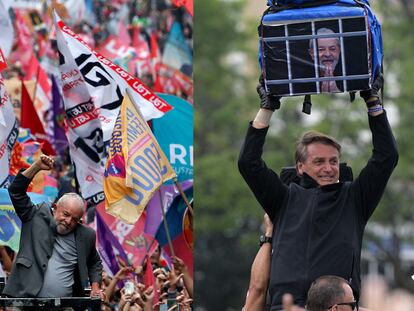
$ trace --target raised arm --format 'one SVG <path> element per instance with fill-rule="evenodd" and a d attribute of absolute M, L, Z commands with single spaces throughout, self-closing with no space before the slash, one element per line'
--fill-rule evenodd
<path fill-rule="evenodd" d="M 262 159 L 263 147 L 268 129 L 269 123 L 274 110 L 280 107 L 279 97 L 266 95 L 267 94 L 262 84 L 258 84 L 257 90 L 261 101 L 261 107 L 254 120 L 249 127 L 247 133 L 246 137 L 239 156 L 238 164 L 239 170 L 249 187 L 270 218 L 274 220 L 278 212 L 286 194 L 287 188 L 281 181 L 276 173 L 267 167 L 265 163 Z"/>
<path fill-rule="evenodd" d="M 372 89 L 360 93 L 367 105 L 368 109 L 369 126 L 372 133 L 372 138 L 373 148 L 372 155 L 368 162 L 354 183 L 362 203 L 361 213 L 364 221 L 367 221 L 374 211 L 380 200 L 390 176 L 398 162 L 398 152 L 396 142 L 394 137 L 384 109 L 383 108 L 378 92 L 382 85 L 383 81 L 382 76 L 379 76 L 373 85 Z"/>
<path fill-rule="evenodd" d="M 30 183 L 33 178 L 39 171 L 44 170 L 48 170 L 52 169 L 54 164 L 54 160 L 50 157 L 45 155 L 41 155 L 39 159 L 32 164 L 29 168 L 22 172 L 17 175 L 8 189 L 9 194 L 12 202 L 17 214 L 22 222 L 27 222 L 32 218 L 34 211 L 33 207 L 34 205 L 27 194 L 27 189 Z"/>

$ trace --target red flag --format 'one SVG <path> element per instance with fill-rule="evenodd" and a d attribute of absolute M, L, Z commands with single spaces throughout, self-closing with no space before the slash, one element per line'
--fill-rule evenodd
<path fill-rule="evenodd" d="M 1 49 L 0 47 L 0 72 L 5 69 L 7 68 L 7 64 L 5 58 Z"/>
<path fill-rule="evenodd" d="M 193 16 L 193 0 L 172 0 L 173 4 L 178 7 L 183 6 L 184 6 L 189 13 Z"/>
<path fill-rule="evenodd" d="M 25 80 L 36 80 L 35 87 L 35 98 L 33 98 L 33 103 L 36 110 L 40 116 L 47 112 L 51 107 L 51 82 L 46 72 L 42 67 L 37 58 L 33 52 L 30 62 L 27 68 Z M 46 121 L 42 120 L 43 127 L 47 127 Z"/>
<path fill-rule="evenodd" d="M 56 153 L 51 145 L 41 122 L 34 107 L 33 103 L 27 90 L 22 80 L 22 87 L 21 110 L 21 127 L 30 129 L 31 133 L 36 137 L 38 141 L 42 143 L 42 149 L 46 154 L 51 155 L 56 155 Z"/>
<path fill-rule="evenodd" d="M 150 257 L 151 256 L 147 255 L 146 260 L 146 269 L 144 277 L 144 284 L 147 289 L 150 286 L 152 286 L 154 290 L 153 304 L 155 304 L 158 302 L 159 298 L 159 294 L 157 290 L 156 284 L 151 262 Z"/>
<path fill-rule="evenodd" d="M 158 35 L 156 32 L 152 32 L 150 38 L 151 62 L 152 66 L 152 67 L 154 86 L 154 91 L 162 93 L 164 90 L 162 82 L 158 74 L 159 67 L 161 64 L 161 60 L 159 48 L 158 43 Z"/>
<path fill-rule="evenodd" d="M 147 255 L 146 260 L 146 269 L 144 277 L 144 283 L 146 287 L 153 286 L 155 286 L 155 279 L 152 267 L 151 262 L 149 255 Z"/>

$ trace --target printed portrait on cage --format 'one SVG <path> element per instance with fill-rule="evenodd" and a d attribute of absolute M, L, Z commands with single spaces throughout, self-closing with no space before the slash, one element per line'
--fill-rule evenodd
<path fill-rule="evenodd" d="M 263 25 L 263 34 L 261 42 L 263 50 L 262 61 L 264 66 L 265 82 L 268 92 L 279 95 L 294 95 L 328 93 L 334 93 L 367 89 L 370 87 L 370 74 L 368 44 L 369 40 L 366 23 L 364 17 L 348 17 L 343 19 L 320 20 L 301 22 L 293 22 Z"/>

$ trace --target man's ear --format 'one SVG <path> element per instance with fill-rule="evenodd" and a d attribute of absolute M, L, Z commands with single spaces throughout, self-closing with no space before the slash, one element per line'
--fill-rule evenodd
<path fill-rule="evenodd" d="M 297 162 L 296 164 L 296 168 L 298 175 L 303 175 L 303 163 L 301 162 Z"/>
<path fill-rule="evenodd" d="M 308 52 L 312 60 L 314 60 L 314 50 L 315 49 L 311 48 L 307 50 L 309 51 Z"/>
<path fill-rule="evenodd" d="M 56 212 L 57 206 L 57 204 L 56 203 L 52 203 L 52 206 L 51 206 L 54 212 L 55 210 Z"/>

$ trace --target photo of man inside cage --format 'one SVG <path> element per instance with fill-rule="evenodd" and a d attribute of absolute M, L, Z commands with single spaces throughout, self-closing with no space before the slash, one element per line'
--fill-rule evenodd
<path fill-rule="evenodd" d="M 271 93 L 279 95 L 299 95 L 308 94 L 331 93 L 362 90 L 370 87 L 370 74 L 369 35 L 364 17 L 348 17 L 342 19 L 311 21 L 300 23 L 289 23 L 282 25 L 265 25 L 262 45 L 263 49 L 263 61 L 266 86 Z"/>

